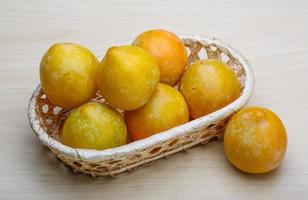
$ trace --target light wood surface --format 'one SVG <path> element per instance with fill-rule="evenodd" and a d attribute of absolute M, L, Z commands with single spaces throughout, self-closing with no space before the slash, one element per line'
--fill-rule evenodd
<path fill-rule="evenodd" d="M 249 1 L 245 0 L 227 1 L 139 1 L 135 0 L 125 1 L 22 1 L 9 0 L 0 2 L 0 181 L 0 199 L 130 199 L 292 199 L 307 199 L 308 191 L 308 68 L 308 0 L 267 0 Z M 222 142 L 215 141 L 208 144 L 154 163 L 148 167 L 142 167 L 130 173 L 126 173 L 114 178 L 101 178 L 93 179 L 87 176 L 76 176 L 62 164 L 45 148 L 41 145 L 30 129 L 26 113 L 29 98 L 33 90 L 39 82 L 38 66 L 42 55 L 51 44 L 65 41 L 83 44 L 93 51 L 97 56 L 101 56 L 110 45 L 129 44 L 139 32 L 155 28 L 164 28 L 181 35 L 192 34 L 217 37 L 230 44 L 243 53 L 250 61 L 255 71 L 256 85 L 254 95 L 248 104 L 268 107 L 278 114 L 287 128 L 289 141 L 285 160 L 278 170 L 265 175 L 250 175 L 239 172 L 230 165 L 224 156 Z"/>

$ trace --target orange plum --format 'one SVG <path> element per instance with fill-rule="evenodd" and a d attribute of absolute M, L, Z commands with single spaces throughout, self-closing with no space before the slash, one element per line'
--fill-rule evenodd
<path fill-rule="evenodd" d="M 283 159 L 287 148 L 287 136 L 285 128 L 278 116 L 268 109 L 260 107 L 250 107 L 241 110 L 232 117 L 226 128 L 224 136 L 224 147 L 225 153 L 229 161 L 237 168 L 245 172 L 254 174 L 265 173 L 271 171 L 279 166 Z"/>
<path fill-rule="evenodd" d="M 184 74 L 181 79 L 180 86 L 180 91 L 183 95 L 187 103 L 191 118 L 197 118 L 206 115 L 219 109 L 227 105 L 236 99 L 240 96 L 240 84 L 235 74 L 226 64 L 221 61 L 217 60 L 202 60 L 191 64 Z"/>
<path fill-rule="evenodd" d="M 160 82 L 173 86 L 177 83 L 184 71 L 185 67 L 187 64 L 187 53 L 183 41 L 179 37 L 172 33 L 165 30 L 151 30 L 145 32 L 141 34 L 134 40 L 133 44 L 142 48 L 148 51 L 154 56 L 158 63 L 160 70 Z"/>
<path fill-rule="evenodd" d="M 142 139 L 171 128 L 188 122 L 189 118 L 188 109 L 185 101 L 181 94 L 175 89 L 170 86 L 165 84 L 159 83 L 152 95 L 149 101 L 142 107 L 136 110 L 131 111 L 127 111 L 124 113 L 124 117 L 131 139 L 136 140 Z"/>

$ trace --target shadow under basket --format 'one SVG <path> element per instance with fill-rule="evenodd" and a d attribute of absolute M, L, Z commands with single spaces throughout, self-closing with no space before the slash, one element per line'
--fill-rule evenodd
<path fill-rule="evenodd" d="M 245 105 L 252 93 L 254 82 L 254 78 L 252 70 L 248 62 L 238 51 L 218 40 L 214 38 L 201 38 L 194 36 L 192 37 L 182 37 L 189 55 L 188 60 L 189 64 L 200 59 L 219 59 L 226 63 L 234 70 L 241 85 L 241 93 L 240 97 L 230 104 L 217 111 L 184 124 L 154 135 L 150 137 L 137 141 L 115 148 L 103 150 L 79 149 L 69 147 L 64 145 L 59 142 L 61 128 L 70 111 L 55 106 L 50 103 L 42 90 L 40 85 L 36 88 L 29 103 L 28 114 L 30 125 L 41 142 L 46 146 L 61 160 L 73 169 L 73 171 L 94 176 L 112 176 L 132 169 L 194 146 L 198 144 L 205 144 L 213 138 L 222 136 L 226 124 L 231 115 Z M 105 101 L 98 95 L 91 101 Z"/>

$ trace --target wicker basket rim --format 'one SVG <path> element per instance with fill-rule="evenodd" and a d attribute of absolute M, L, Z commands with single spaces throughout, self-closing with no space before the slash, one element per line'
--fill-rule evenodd
<path fill-rule="evenodd" d="M 186 133 L 201 130 L 203 126 L 208 125 L 218 120 L 223 119 L 237 110 L 245 104 L 250 97 L 252 93 L 254 85 L 254 75 L 251 67 L 247 59 L 239 52 L 229 45 L 216 38 L 209 37 L 189 36 L 182 36 L 182 40 L 188 39 L 192 39 L 208 43 L 214 43 L 227 49 L 233 57 L 238 59 L 246 73 L 246 77 L 242 93 L 240 97 L 230 104 L 210 114 L 191 121 L 185 124 L 173 128 L 159 133 L 147 138 L 130 143 L 119 147 L 103 150 L 81 149 L 69 147 L 54 139 L 48 135 L 41 126 L 35 109 L 36 103 L 36 98 L 42 88 L 39 84 L 32 94 L 29 104 L 28 111 L 28 116 L 31 128 L 32 128 L 39 139 L 44 145 L 63 154 L 74 158 L 93 162 L 97 161 L 113 159 L 117 159 L 125 155 L 134 153 L 158 144 L 170 139 L 184 135 Z"/>

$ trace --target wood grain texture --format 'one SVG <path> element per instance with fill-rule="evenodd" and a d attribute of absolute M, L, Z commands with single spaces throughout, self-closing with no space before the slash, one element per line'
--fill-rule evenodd
<path fill-rule="evenodd" d="M 0 199 L 189 199 L 306 199 L 308 194 L 308 133 L 307 129 L 308 93 L 308 0 L 292 0 L 224 1 L 220 0 L 214 1 L 143 1 L 139 0 L 123 1 L 34 1 L 1 0 L 0 5 L 0 155 L 1 160 L 0 171 Z M 42 55 L 52 43 L 66 41 L 84 44 L 98 56 L 103 55 L 109 46 L 130 43 L 138 33 L 151 28 L 163 28 L 171 30 L 178 34 L 190 34 L 216 36 L 241 51 L 249 60 L 254 68 L 256 79 L 256 86 L 254 94 L 249 104 L 265 106 L 276 112 L 284 122 L 288 131 L 289 142 L 286 157 L 280 168 L 272 173 L 258 176 L 244 174 L 234 169 L 225 158 L 221 141 L 214 141 L 207 145 L 197 147 L 185 153 L 180 153 L 167 159 L 156 162 L 148 167 L 143 167 L 130 173 L 121 175 L 114 179 L 108 178 L 92 179 L 86 176 L 75 176 L 41 145 L 30 129 L 26 115 L 28 101 L 33 90 L 39 82 L 38 67 Z"/>

